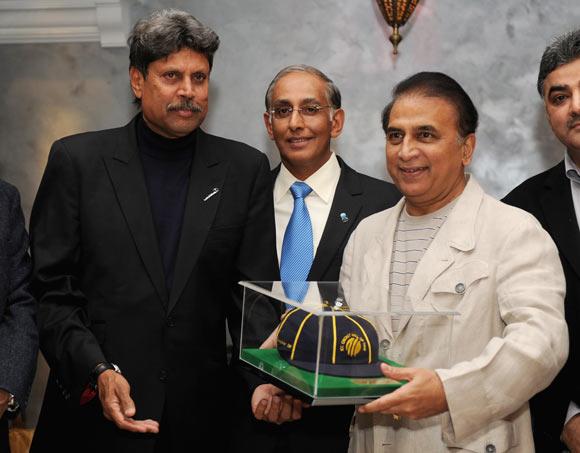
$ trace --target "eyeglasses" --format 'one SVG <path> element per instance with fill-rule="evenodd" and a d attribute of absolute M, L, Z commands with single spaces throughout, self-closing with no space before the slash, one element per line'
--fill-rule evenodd
<path fill-rule="evenodd" d="M 322 106 L 318 105 L 306 105 L 306 106 L 295 108 L 291 106 L 287 106 L 272 108 L 269 112 L 274 118 L 279 120 L 284 119 L 290 118 L 293 112 L 296 111 L 301 114 L 302 118 L 309 117 L 313 117 L 317 115 L 321 110 L 332 107 L 329 105 Z"/>

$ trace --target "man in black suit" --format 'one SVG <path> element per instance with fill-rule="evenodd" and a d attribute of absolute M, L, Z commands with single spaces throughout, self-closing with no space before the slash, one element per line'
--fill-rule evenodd
<path fill-rule="evenodd" d="M 580 324 L 580 234 L 579 226 L 580 214 L 580 29 L 557 38 L 545 51 L 540 64 L 537 88 L 544 102 L 548 120 L 556 137 L 566 146 L 564 160 L 552 168 L 527 180 L 507 195 L 503 201 L 526 210 L 535 216 L 552 237 L 558 248 L 566 279 L 565 313 L 569 329 L 570 351 L 567 364 L 549 387 L 530 401 L 535 446 L 538 452 L 557 452 L 562 450 L 561 438 L 572 452 L 580 451 L 580 356 L 579 330 Z"/>
<path fill-rule="evenodd" d="M 8 418 L 14 415 L 26 403 L 35 373 L 38 347 L 38 333 L 35 319 L 36 311 L 36 303 L 29 290 L 28 284 L 31 270 L 31 264 L 28 252 L 28 238 L 25 228 L 18 190 L 0 179 L 0 453 L 9 452 L 8 433 Z"/>
<path fill-rule="evenodd" d="M 272 216 L 269 167 L 266 156 L 247 145 L 207 134 L 199 128 L 208 110 L 208 87 L 213 55 L 220 43 L 217 35 L 186 12 L 164 9 L 137 23 L 130 38 L 130 82 L 141 111 L 126 127 L 71 136 L 54 142 L 32 212 L 31 227 L 35 291 L 38 297 L 41 348 L 52 370 L 33 444 L 32 452 L 186 452 L 213 439 L 212 451 L 225 450 L 231 421 L 222 412 L 237 388 L 226 362 L 225 321 L 227 317 L 235 341 L 240 315 L 236 297 L 239 280 L 274 279 L 274 235 L 262 229 Z"/>
<path fill-rule="evenodd" d="M 293 269 L 285 270 L 286 234 L 294 206 L 293 185 L 305 183 L 311 190 L 305 199 L 311 223 L 312 243 L 311 256 L 304 260 L 303 269 L 298 270 L 308 281 L 338 281 L 344 248 L 352 231 L 363 218 L 392 206 L 399 200 L 400 194 L 392 184 L 360 174 L 351 168 L 330 149 L 331 139 L 340 136 L 346 115 L 341 107 L 341 95 L 335 84 L 318 69 L 303 65 L 285 67 L 274 78 L 267 89 L 264 122 L 270 138 L 275 141 L 281 157 L 281 165 L 273 171 L 273 187 L 276 237 L 281 280 L 293 281 Z M 325 407 L 314 407 L 302 410 L 300 405 L 289 403 L 273 385 L 265 384 L 256 388 L 252 400 L 252 407 L 256 418 L 279 424 L 289 418 L 295 421 L 277 426 L 258 422 L 254 423 L 254 431 L 262 438 L 255 443 L 256 451 L 289 452 L 328 451 L 339 452 L 348 450 L 350 420 L 354 410 L 353 406 Z M 282 403 L 272 405 L 266 413 L 268 398 Z"/>

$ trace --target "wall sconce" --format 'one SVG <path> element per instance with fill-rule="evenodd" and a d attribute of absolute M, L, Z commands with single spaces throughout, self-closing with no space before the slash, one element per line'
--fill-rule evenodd
<path fill-rule="evenodd" d="M 412 14 L 419 0 L 376 0 L 376 1 L 387 24 L 393 28 L 393 32 L 389 38 L 393 46 L 393 54 L 398 54 L 397 48 L 402 39 L 402 37 L 399 32 L 399 27 L 404 26 Z"/>

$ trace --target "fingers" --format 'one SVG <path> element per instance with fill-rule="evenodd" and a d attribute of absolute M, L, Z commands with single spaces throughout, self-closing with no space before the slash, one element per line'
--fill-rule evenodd
<path fill-rule="evenodd" d="M 372 413 L 376 412 L 389 413 L 396 413 L 395 409 L 398 405 L 399 402 L 394 398 L 396 391 L 394 392 L 383 396 L 363 406 L 359 407 L 358 411 L 361 413 Z"/>
<path fill-rule="evenodd" d="M 303 402 L 297 399 L 293 399 L 292 410 L 292 420 L 298 420 L 301 418 L 302 410 L 303 406 L 304 406 Z"/>
<path fill-rule="evenodd" d="M 99 381 L 98 385 L 99 395 L 105 418 L 114 422 L 119 429 L 135 432 L 144 433 L 157 433 L 159 430 L 159 422 L 152 420 L 135 420 L 132 418 L 136 412 L 135 404 L 130 396 L 130 386 L 124 377 L 117 373 L 110 371 L 105 371 L 99 377 Z"/>
<path fill-rule="evenodd" d="M 416 369 L 412 368 L 402 368 L 390 366 L 382 362 L 381 366 L 381 370 L 385 377 L 396 380 L 410 380 L 415 376 Z"/>
<path fill-rule="evenodd" d="M 268 400 L 262 400 L 257 403 L 257 404 L 253 409 L 253 413 L 255 418 L 259 420 L 263 420 L 265 419 L 268 407 Z"/>
<path fill-rule="evenodd" d="M 283 393 L 283 391 L 274 386 L 269 384 L 265 384 L 257 387 L 252 396 L 251 404 L 253 413 L 256 419 L 278 424 L 286 422 L 300 419 L 303 405 L 301 401 Z"/>

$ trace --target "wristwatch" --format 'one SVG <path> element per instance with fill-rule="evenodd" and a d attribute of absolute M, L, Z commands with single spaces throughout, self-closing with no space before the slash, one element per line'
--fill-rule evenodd
<path fill-rule="evenodd" d="M 10 393 L 9 396 L 7 408 L 7 412 L 11 412 L 12 413 L 18 411 L 19 407 L 19 403 L 16 400 L 14 395 Z"/>
<path fill-rule="evenodd" d="M 98 381 L 98 377 L 106 370 L 112 370 L 117 373 L 121 374 L 121 370 L 116 364 L 108 362 L 102 362 L 97 364 L 90 374 L 89 384 L 92 388 L 96 390 Z"/>

